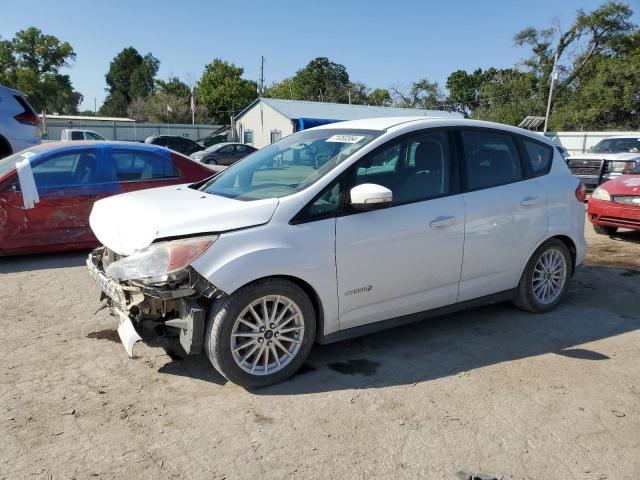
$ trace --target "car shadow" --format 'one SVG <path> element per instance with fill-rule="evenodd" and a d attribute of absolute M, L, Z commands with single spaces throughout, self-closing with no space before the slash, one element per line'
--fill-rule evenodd
<path fill-rule="evenodd" d="M 158 373 L 172 375 L 189 377 L 195 379 L 220 385 L 224 385 L 227 381 L 224 377 L 213 368 L 204 354 L 189 356 L 171 351 L 166 351 L 172 360 L 158 369 Z"/>
<path fill-rule="evenodd" d="M 640 231 L 632 230 L 623 230 L 617 232 L 614 234 L 609 236 L 611 240 L 640 244 Z"/>
<path fill-rule="evenodd" d="M 35 254 L 12 256 L 0 257 L 0 274 L 16 273 L 20 272 L 83 266 L 85 263 L 89 250 L 82 250 L 69 252 Z"/>
<path fill-rule="evenodd" d="M 283 383 L 252 391 L 258 395 L 292 395 L 351 389 L 361 389 L 414 384 L 454 375 L 488 366 L 545 354 L 553 354 L 564 357 L 567 362 L 580 361 L 608 361 L 608 356 L 584 345 L 588 343 L 640 329 L 640 318 L 633 306 L 640 290 L 638 282 L 629 281 L 613 291 L 599 287 L 612 283 L 614 278 L 624 274 L 623 270 L 606 267 L 584 267 L 577 272 L 571 289 L 560 306 L 554 311 L 544 314 L 534 314 L 521 311 L 507 303 L 477 308 L 382 332 L 356 339 L 323 346 L 315 346 L 308 360 L 294 377 Z M 219 384 L 225 383 L 224 378 L 212 369 L 204 355 L 169 363 L 160 369 L 161 373 L 189 376 Z"/>

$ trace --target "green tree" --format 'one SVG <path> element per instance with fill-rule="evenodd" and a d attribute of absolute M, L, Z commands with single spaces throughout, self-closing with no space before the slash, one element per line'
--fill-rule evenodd
<path fill-rule="evenodd" d="M 473 112 L 473 118 L 508 124 L 517 125 L 528 115 L 544 115 L 544 106 L 537 94 L 537 77 L 529 72 L 522 72 L 516 69 L 494 69 L 490 78 L 481 85 L 477 108 Z"/>
<path fill-rule="evenodd" d="M 540 29 L 529 27 L 516 34 L 514 38 L 516 45 L 530 47 L 531 56 L 525 60 L 524 64 L 538 79 L 539 90 L 536 92 L 542 103 L 546 97 L 554 62 L 554 57 L 558 57 L 558 78 L 556 84 L 556 104 L 568 98 L 567 90 L 573 90 L 584 75 L 591 71 L 589 66 L 603 56 L 609 56 L 637 29 L 631 21 L 632 11 L 629 5 L 616 1 L 609 1 L 589 13 L 582 9 L 578 10 L 574 21 L 567 31 L 562 32 L 559 27 Z"/>
<path fill-rule="evenodd" d="M 103 105 L 100 110 L 100 114 L 112 116 L 125 116 L 127 112 L 127 107 L 134 98 L 146 98 L 154 92 L 155 79 L 160 63 L 150 52 L 143 57 L 133 46 L 124 49 L 111 61 L 108 73 L 105 76 L 108 94 Z"/>
<path fill-rule="evenodd" d="M 24 92 L 29 98 L 36 110 L 60 113 L 76 113 L 83 96 L 73 89 L 69 76 L 60 73 L 61 68 L 69 66 L 70 62 L 76 59 L 71 45 L 67 42 L 62 42 L 55 36 L 43 34 L 41 30 L 34 27 L 30 27 L 25 30 L 19 31 L 12 40 L 0 40 L 0 83 Z"/>
<path fill-rule="evenodd" d="M 190 97 L 191 93 L 189 86 L 177 77 L 173 77 L 168 79 L 168 81 L 159 80 L 159 79 L 155 81 L 155 91 L 162 93 L 171 94 L 181 98 Z"/>
<path fill-rule="evenodd" d="M 411 108 L 432 109 L 436 110 L 445 108 L 445 103 L 446 97 L 440 88 L 438 82 L 431 82 L 426 79 L 420 79 L 412 84 L 407 91 L 397 87 L 393 87 L 392 89 L 396 98 L 396 102 L 400 107 L 407 108 Z"/>
<path fill-rule="evenodd" d="M 196 97 L 199 105 L 205 107 L 209 115 L 218 123 L 227 124 L 231 115 L 243 108 L 257 97 L 257 86 L 256 82 L 242 78 L 244 69 L 221 59 L 215 59 L 204 68 L 205 69 L 195 88 Z"/>
<path fill-rule="evenodd" d="M 275 98 L 288 98 L 296 100 L 305 100 L 344 103 L 348 103 L 351 87 L 355 91 L 351 92 L 359 101 L 364 99 L 367 95 L 362 95 L 361 84 L 351 83 L 345 66 L 331 61 L 325 57 L 319 57 L 312 60 L 303 68 L 297 71 L 294 76 L 271 86 L 267 92 L 267 96 Z"/>
<path fill-rule="evenodd" d="M 446 86 L 449 92 L 447 102 L 457 111 L 469 116 L 482 104 L 480 96 L 482 86 L 493 78 L 496 74 L 497 70 L 493 67 L 485 71 L 478 69 L 472 73 L 468 73 L 463 70 L 458 70 L 450 74 L 447 79 Z"/>
<path fill-rule="evenodd" d="M 627 37 L 610 55 L 600 54 L 595 56 L 564 94 L 550 120 L 552 129 L 581 130 L 605 130 L 614 129 L 635 130 L 640 129 L 640 31 L 636 30 L 634 34 Z"/>
<path fill-rule="evenodd" d="M 377 88 L 369 93 L 368 98 L 368 104 L 372 105 L 381 106 L 391 106 L 391 96 L 390 92 L 386 89 L 382 88 Z"/>

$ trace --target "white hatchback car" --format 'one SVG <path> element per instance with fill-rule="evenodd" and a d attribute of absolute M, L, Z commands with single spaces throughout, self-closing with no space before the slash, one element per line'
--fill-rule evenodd
<path fill-rule="evenodd" d="M 121 194 L 95 203 L 90 224 L 104 246 L 91 253 L 86 264 L 120 323 L 119 334 L 130 356 L 137 339 L 158 343 L 159 337 L 176 337 L 189 355 L 204 350 L 214 367 L 228 379 L 247 388 L 268 385 L 289 377 L 302 365 L 314 342 L 327 343 L 478 305 L 510 300 L 522 309 L 542 313 L 555 307 L 566 292 L 574 269 L 583 262 L 586 246 L 584 236 L 584 186 L 572 176 L 559 152 L 541 135 L 504 125 L 460 119 L 382 118 L 338 123 L 298 132 L 254 153 L 207 182 Z"/>

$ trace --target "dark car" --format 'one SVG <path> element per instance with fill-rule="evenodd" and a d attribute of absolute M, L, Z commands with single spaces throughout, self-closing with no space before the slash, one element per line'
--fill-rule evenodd
<path fill-rule="evenodd" d="M 227 165 L 227 166 L 232 164 L 257 150 L 257 149 L 251 146 L 239 143 L 223 142 L 211 146 L 206 149 L 191 154 L 191 158 L 200 162 L 207 164 Z"/>
<path fill-rule="evenodd" d="M 146 138 L 144 142 L 150 144 L 166 147 L 170 149 L 188 156 L 195 152 L 202 150 L 203 146 L 192 140 L 191 139 L 179 136 L 163 135 L 154 135 Z"/>
<path fill-rule="evenodd" d="M 157 146 L 128 142 L 78 142 L 51 142 L 32 147 L 0 160 L 0 256 L 6 255 L 92 248 L 99 244 L 89 225 L 89 216 L 95 201 L 112 195 L 149 188 L 196 182 L 213 176 L 225 167 L 207 167 L 179 154 Z"/>

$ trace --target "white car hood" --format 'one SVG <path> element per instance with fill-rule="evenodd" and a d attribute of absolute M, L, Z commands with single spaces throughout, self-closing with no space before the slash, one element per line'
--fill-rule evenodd
<path fill-rule="evenodd" d="M 640 158 L 640 153 L 630 153 L 625 152 L 621 153 L 585 153 L 573 155 L 568 158 L 571 160 L 584 160 L 595 159 L 600 160 L 623 161 L 629 161 L 636 160 Z"/>
<path fill-rule="evenodd" d="M 129 255 L 149 245 L 155 240 L 159 238 L 225 231 L 265 224 L 271 219 L 279 203 L 277 198 L 252 201 L 240 201 L 206 193 L 189 188 L 187 184 L 164 187 L 138 191 L 114 196 L 96 202 L 90 216 L 90 225 L 98 240 L 110 249 L 122 255 Z"/>

